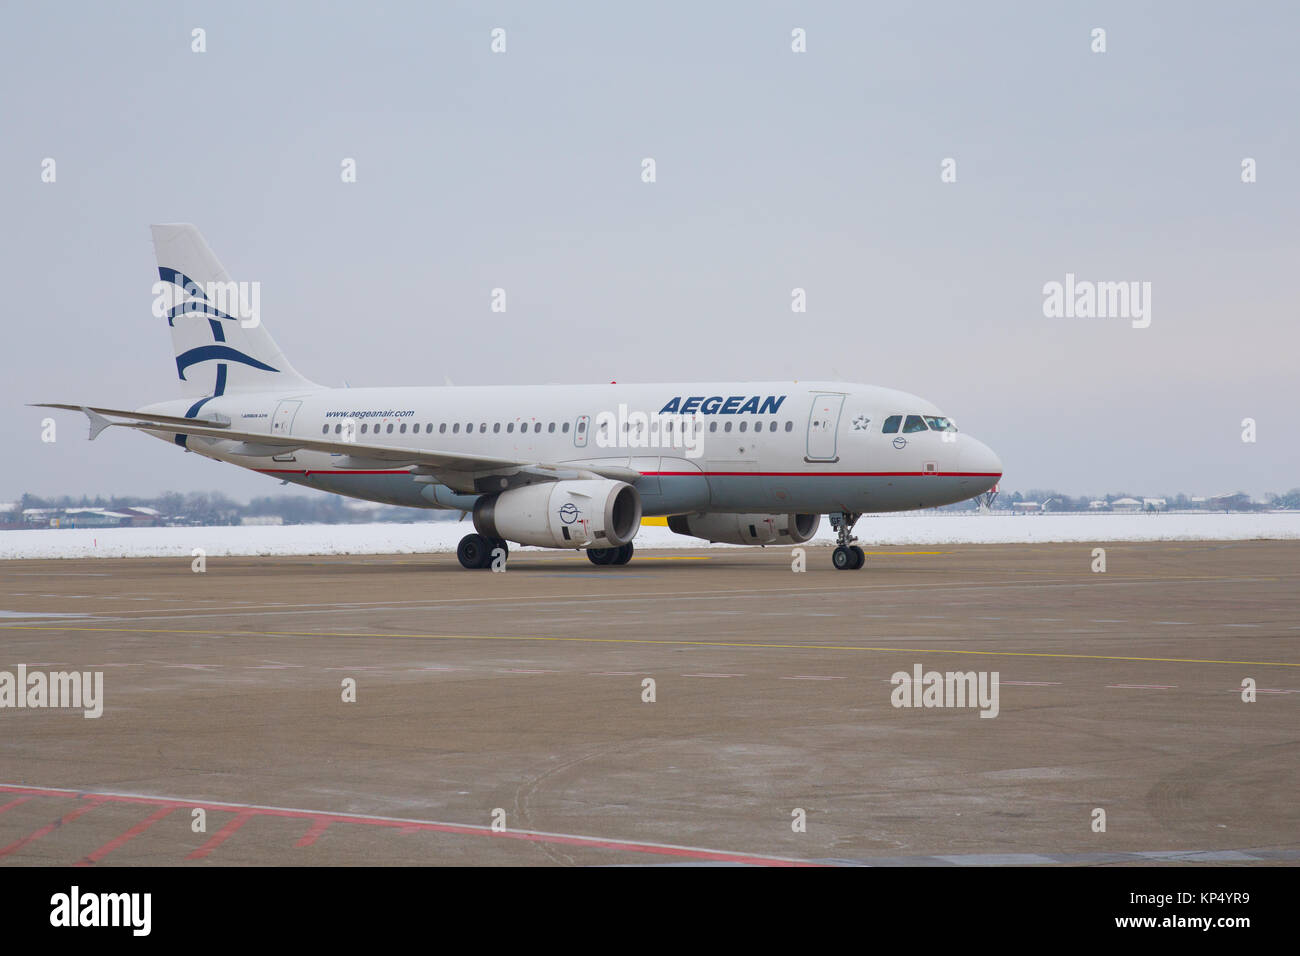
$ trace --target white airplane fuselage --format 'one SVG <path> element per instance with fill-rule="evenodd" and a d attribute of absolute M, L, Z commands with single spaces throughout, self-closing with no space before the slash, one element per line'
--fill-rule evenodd
<path fill-rule="evenodd" d="M 798 512 L 818 514 L 887 512 L 932 507 L 972 498 L 992 488 L 1002 476 L 1002 463 L 984 443 L 956 430 L 882 431 L 892 416 L 943 416 L 932 403 L 906 393 L 878 387 L 832 382 L 754 382 L 740 383 L 565 385 L 543 386 L 323 388 L 225 394 L 200 403 L 178 400 L 150 405 L 138 411 L 186 417 L 225 417 L 236 430 L 306 438 L 337 437 L 350 428 L 355 441 L 575 466 L 616 465 L 641 474 L 634 482 L 645 514 Z M 152 434 L 205 456 L 305 486 L 362 499 L 410 507 L 472 509 L 477 495 L 458 493 L 409 467 L 355 467 L 346 455 L 300 449 L 284 453 L 214 438 L 175 435 L 162 428 Z M 655 420 L 660 413 L 696 415 L 695 433 L 666 430 Z"/>

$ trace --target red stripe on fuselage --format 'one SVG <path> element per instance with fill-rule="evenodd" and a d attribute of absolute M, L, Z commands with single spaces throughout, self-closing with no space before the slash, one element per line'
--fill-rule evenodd
<path fill-rule="evenodd" d="M 677 477 L 837 477 L 960 477 L 1001 478 L 1003 473 L 941 472 L 770 472 L 748 471 L 721 472 L 691 471 L 662 472 L 648 471 L 640 473 L 644 476 Z M 254 469 L 260 473 L 304 475 L 320 474 L 327 475 L 411 475 L 411 470 L 316 470 L 294 469 Z"/>

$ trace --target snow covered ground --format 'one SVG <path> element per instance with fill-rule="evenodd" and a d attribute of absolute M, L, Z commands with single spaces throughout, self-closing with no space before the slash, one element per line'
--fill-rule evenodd
<path fill-rule="evenodd" d="M 194 548 L 202 548 L 208 556 L 425 553 L 454 551 L 460 537 L 473 530 L 470 522 L 437 521 L 414 524 L 394 524 L 27 530 L 0 532 L 0 559 L 49 558 L 190 556 Z M 1300 512 L 1228 514 L 980 515 L 930 513 L 864 517 L 854 529 L 864 545 L 934 545 L 968 543 L 1094 542 L 1172 540 L 1300 539 Z M 635 541 L 639 548 L 705 547 L 702 541 L 674 534 L 662 526 L 644 526 Z M 832 543 L 834 536 L 825 518 L 813 543 Z"/>

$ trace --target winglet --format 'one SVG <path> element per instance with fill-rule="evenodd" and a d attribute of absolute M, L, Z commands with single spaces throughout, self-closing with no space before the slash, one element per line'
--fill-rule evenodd
<path fill-rule="evenodd" d="M 81 411 L 85 413 L 89 420 L 89 429 L 88 440 L 92 441 L 106 428 L 113 424 L 109 419 L 93 411 L 89 407 L 83 406 L 79 406 Z"/>

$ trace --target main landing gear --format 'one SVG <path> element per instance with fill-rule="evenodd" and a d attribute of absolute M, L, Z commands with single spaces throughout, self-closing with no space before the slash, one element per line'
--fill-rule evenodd
<path fill-rule="evenodd" d="M 494 559 L 494 553 L 498 548 L 503 552 L 502 559 L 508 557 L 509 549 L 506 541 L 488 537 L 475 532 L 462 538 L 458 546 L 457 555 L 463 567 L 469 569 L 483 569 L 491 567 Z"/>
<path fill-rule="evenodd" d="M 502 551 L 502 560 L 508 558 L 509 550 L 507 542 L 501 539 L 492 538 L 476 533 L 472 533 L 462 538 L 458 546 L 457 555 L 462 567 L 469 569 L 483 569 L 492 567 L 497 549 Z M 623 546 L 614 548 L 588 548 L 586 553 L 590 561 L 596 565 L 626 565 L 632 558 L 634 551 L 633 543 L 629 542 Z"/>
<path fill-rule="evenodd" d="M 620 547 L 614 548 L 588 548 L 586 552 L 589 559 L 592 563 L 599 566 L 612 565 L 625 565 L 632 559 L 634 548 L 632 541 Z"/>
<path fill-rule="evenodd" d="M 865 554 L 862 548 L 856 545 L 857 538 L 850 533 L 857 520 L 861 517 L 860 513 L 839 512 L 830 514 L 830 521 L 833 528 L 837 529 L 837 546 L 832 553 L 832 562 L 835 570 L 858 570 L 865 565 Z"/>

